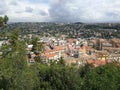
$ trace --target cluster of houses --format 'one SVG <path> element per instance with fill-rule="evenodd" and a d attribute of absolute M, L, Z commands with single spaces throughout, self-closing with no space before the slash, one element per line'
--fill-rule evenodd
<path fill-rule="evenodd" d="M 36 56 L 39 56 L 43 62 L 48 63 L 51 61 L 57 61 L 62 57 L 63 57 L 67 64 L 76 63 L 79 65 L 84 65 L 86 63 L 93 64 L 96 68 L 96 66 L 103 65 L 107 63 L 115 61 L 120 62 L 120 39 L 115 39 L 117 38 L 106 40 L 108 39 L 80 39 L 82 38 L 72 39 L 63 37 L 58 38 L 54 37 L 41 37 L 38 42 L 43 44 L 43 50 L 42 52 L 36 51 L 38 52 L 33 52 L 32 49 L 34 45 L 32 44 L 27 44 L 28 57 L 28 61 L 29 63 L 33 63 L 37 62 L 35 60 Z M 9 43 L 6 41 L 0 41 L 0 47 L 5 43 Z M 32 37 L 32 36 L 33 35 L 29 36 Z"/>
<path fill-rule="evenodd" d="M 83 39 L 65 39 L 67 40 L 63 39 L 59 39 L 61 38 L 57 39 L 52 37 L 50 38 L 51 37 L 47 38 L 49 37 L 44 37 L 42 38 L 41 38 L 39 42 L 43 43 L 44 50 L 41 54 L 41 56 L 42 60 L 46 62 L 46 63 L 50 61 L 51 60 L 60 60 L 58 59 L 62 57 L 64 58 L 71 57 L 78 58 L 81 56 L 79 55 L 86 54 L 87 46 L 87 41 Z M 31 62 L 36 62 L 33 60 L 35 56 L 35 53 L 31 52 L 33 53 L 29 53 L 31 54 L 31 58 L 28 60 Z M 28 48 L 29 52 L 30 52 L 33 46 L 34 45 L 28 45 Z"/>
<path fill-rule="evenodd" d="M 73 62 L 78 64 L 82 65 L 86 63 L 92 64 L 91 63 L 95 66 L 103 65 L 109 62 L 116 61 L 120 62 L 120 39 L 112 39 L 108 40 L 104 39 L 89 39 L 91 40 L 78 38 L 76 39 L 59 38 L 51 37 L 42 37 L 39 42 L 43 43 L 44 49 L 44 50 L 40 55 L 41 58 L 44 62 L 49 63 L 51 61 L 59 60 L 59 58 L 63 57 L 66 61 L 66 62 L 70 64 L 70 62 L 73 63 Z M 34 57 L 36 56 L 35 53 L 31 52 L 31 58 L 29 58 L 29 62 L 35 62 L 35 61 Z M 34 46 L 32 45 L 28 45 L 28 48 L 32 48 Z"/>

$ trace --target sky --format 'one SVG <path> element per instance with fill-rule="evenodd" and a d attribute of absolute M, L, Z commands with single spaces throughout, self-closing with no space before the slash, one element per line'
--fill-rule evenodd
<path fill-rule="evenodd" d="M 120 0 L 0 0 L 0 16 L 2 16 L 7 15 L 9 18 L 9 22 L 90 22 L 120 22 Z"/>

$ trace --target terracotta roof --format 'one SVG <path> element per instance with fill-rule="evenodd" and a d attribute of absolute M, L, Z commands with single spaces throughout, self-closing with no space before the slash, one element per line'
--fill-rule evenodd
<path fill-rule="evenodd" d="M 64 47 L 60 46 L 57 46 L 53 49 L 57 51 L 58 50 L 64 50 Z"/>
<path fill-rule="evenodd" d="M 87 63 L 90 64 L 94 63 L 94 61 L 92 60 L 87 60 Z"/>
<path fill-rule="evenodd" d="M 55 50 L 46 50 L 48 51 L 44 51 L 44 53 L 55 52 Z"/>
<path fill-rule="evenodd" d="M 101 60 L 101 64 L 104 65 L 108 62 L 102 61 Z"/>
<path fill-rule="evenodd" d="M 53 57 L 57 55 L 55 54 L 45 54 L 45 55 L 47 59 Z"/>
<path fill-rule="evenodd" d="M 101 61 L 97 60 L 95 60 L 94 63 L 98 65 L 102 64 L 101 63 Z"/>
<path fill-rule="evenodd" d="M 63 50 L 65 49 L 61 48 L 58 47 L 52 50 L 47 50 L 43 52 L 45 53 L 54 52 L 58 51 Z"/>
<path fill-rule="evenodd" d="M 88 65 L 89 64 L 93 64 L 96 68 L 96 66 L 105 65 L 107 63 L 105 61 L 97 60 L 87 60 Z"/>

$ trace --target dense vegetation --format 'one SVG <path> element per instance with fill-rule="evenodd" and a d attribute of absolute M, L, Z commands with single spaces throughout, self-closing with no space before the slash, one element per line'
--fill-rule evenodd
<path fill-rule="evenodd" d="M 25 47 L 25 43 L 22 41 L 17 40 L 8 47 L 9 46 L 5 46 L 1 49 L 4 51 L 4 55 L 0 57 L 0 89 L 3 90 L 119 90 L 120 88 L 120 67 L 115 64 L 109 64 L 95 68 L 91 65 L 85 64 L 87 65 L 77 68 L 74 66 L 66 66 L 63 60 L 62 59 L 56 64 L 55 62 L 51 62 L 50 65 L 45 64 L 40 62 L 37 62 L 31 65 L 28 65 L 26 56 Z M 11 47 L 11 49 L 10 50 L 7 48 Z M 13 46 L 14 44 L 14 48 Z"/>
<path fill-rule="evenodd" d="M 91 24 L 79 23 L 80 22 L 76 23 L 49 23 L 26 23 L 23 22 L 19 23 L 10 23 L 8 26 L 7 30 L 12 30 L 16 28 L 19 28 L 20 29 L 22 34 L 39 34 L 41 36 L 48 36 L 49 34 L 53 36 L 54 36 L 58 37 L 56 36 L 64 34 L 66 35 L 70 38 L 78 38 L 76 37 L 83 38 L 88 38 L 92 37 L 105 38 L 111 38 L 115 37 L 120 38 L 120 24 L 118 23 L 100 23 L 96 24 L 96 23 Z M 3 30 L 0 31 L 1 33 Z"/>
<path fill-rule="evenodd" d="M 111 64 L 109 64 L 95 68 L 91 65 L 87 64 L 86 65 L 81 67 L 71 66 L 66 66 L 64 61 L 62 58 L 56 63 L 57 62 L 52 62 L 48 65 L 38 61 L 30 66 L 27 62 L 27 58 L 26 45 L 24 40 L 20 40 L 18 37 L 19 35 L 19 31 L 17 30 L 13 30 L 9 36 L 9 42 L 11 43 L 5 44 L 0 48 L 2 52 L 2 54 L 0 57 L 0 90 L 119 90 L 120 88 L 120 67 L 117 65 L 113 63 Z M 38 50 L 36 47 L 39 45 L 35 44 L 34 50 Z M 32 44 L 36 43 L 36 39 L 34 39 Z"/>

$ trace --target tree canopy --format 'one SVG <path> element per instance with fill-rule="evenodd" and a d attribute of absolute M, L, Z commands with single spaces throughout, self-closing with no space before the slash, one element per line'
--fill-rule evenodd
<path fill-rule="evenodd" d="M 6 26 L 7 23 L 9 19 L 7 15 L 3 16 L 5 17 L 0 17 L 0 27 L 2 27 Z"/>
<path fill-rule="evenodd" d="M 23 40 L 19 39 L 19 30 L 13 30 L 9 36 L 8 41 L 9 39 L 9 43 L 7 44 L 2 45 L 2 46 L 0 49 L 0 50 L 2 53 L 2 55 L 0 57 L 0 90 L 120 90 L 120 66 L 119 66 L 114 63 L 108 64 L 94 68 L 91 64 L 87 64 L 81 67 L 69 66 L 66 65 L 64 59 L 61 57 L 58 62 L 51 62 L 50 65 L 43 63 L 39 63 L 39 59 L 41 58 L 37 58 L 38 62 L 35 63 L 31 65 L 28 64 L 28 61 L 26 49 L 26 45 L 25 40 Z M 36 51 L 42 51 L 43 48 L 41 43 L 38 43 L 38 38 L 33 38 L 32 43 L 34 45 L 33 49 L 34 53 Z M 0 27 L 7 23 L 8 19 L 6 15 L 3 19 L 3 17 L 0 17 Z"/>

